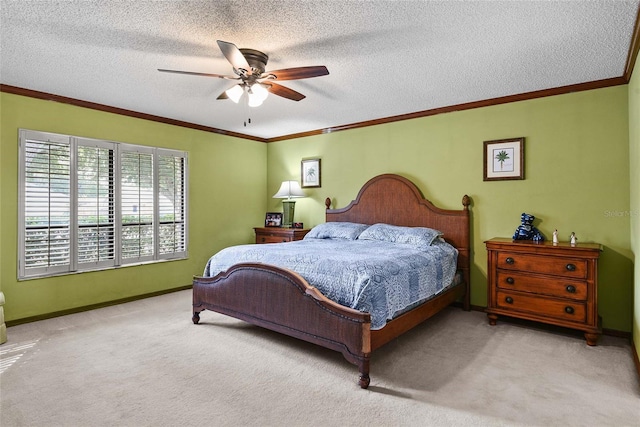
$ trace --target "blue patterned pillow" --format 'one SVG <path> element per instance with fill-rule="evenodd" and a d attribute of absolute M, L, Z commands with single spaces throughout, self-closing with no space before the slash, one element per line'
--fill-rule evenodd
<path fill-rule="evenodd" d="M 338 239 L 353 240 L 357 239 L 361 232 L 368 228 L 370 225 L 347 222 L 329 222 L 320 224 L 312 228 L 303 239 Z"/>
<path fill-rule="evenodd" d="M 430 228 L 422 227 L 405 227 L 379 223 L 369 227 L 360 234 L 358 239 L 367 240 L 377 240 L 381 241 L 408 244 L 415 246 L 430 246 L 436 238 L 443 236 L 442 232 Z"/>

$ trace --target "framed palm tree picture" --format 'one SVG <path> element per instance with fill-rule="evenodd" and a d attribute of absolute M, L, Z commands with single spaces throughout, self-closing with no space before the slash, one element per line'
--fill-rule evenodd
<path fill-rule="evenodd" d="M 304 188 L 321 187 L 321 161 L 318 157 L 313 159 L 306 159 L 301 161 L 301 187 Z"/>
<path fill-rule="evenodd" d="M 489 141 L 484 141 L 484 181 L 509 180 L 524 180 L 524 137 Z"/>

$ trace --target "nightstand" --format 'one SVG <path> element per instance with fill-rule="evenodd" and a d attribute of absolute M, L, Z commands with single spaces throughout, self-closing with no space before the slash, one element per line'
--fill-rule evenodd
<path fill-rule="evenodd" d="M 256 244 L 289 242 L 293 241 L 302 240 L 309 231 L 309 229 L 279 228 L 280 227 L 256 227 L 254 229 L 256 237 Z"/>
<path fill-rule="evenodd" d="M 486 310 L 490 325 L 495 325 L 499 315 L 537 321 L 583 331 L 588 345 L 595 346 L 601 330 L 597 304 L 597 265 L 602 246 L 596 243 L 579 243 L 574 246 L 564 242 L 555 245 L 550 242 L 539 243 L 503 238 L 495 238 L 485 242 L 488 253 L 488 305 Z"/>

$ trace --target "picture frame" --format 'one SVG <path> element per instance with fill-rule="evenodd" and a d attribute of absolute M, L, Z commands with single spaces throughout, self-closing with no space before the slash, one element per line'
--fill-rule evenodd
<path fill-rule="evenodd" d="M 312 159 L 303 159 L 301 162 L 301 188 L 308 188 L 321 187 L 321 158 L 314 158 Z"/>
<path fill-rule="evenodd" d="M 525 137 L 518 137 L 518 138 L 484 141 L 483 147 L 484 175 L 484 181 L 515 180 L 525 180 L 524 167 L 524 147 Z"/>
<path fill-rule="evenodd" d="M 265 216 L 265 227 L 281 227 L 282 223 L 283 213 L 277 212 L 267 212 Z"/>

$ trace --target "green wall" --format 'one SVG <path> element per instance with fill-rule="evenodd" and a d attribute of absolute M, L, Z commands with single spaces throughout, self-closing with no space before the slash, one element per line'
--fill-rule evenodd
<path fill-rule="evenodd" d="M 174 288 L 190 284 L 193 274 L 201 274 L 208 257 L 221 248 L 234 244 L 251 242 L 253 238 L 253 227 L 262 223 L 266 209 L 266 144 L 143 120 L 0 92 L 0 195 L 0 289 L 6 296 L 5 314 L 8 321 L 46 314 Z M 17 281 L 17 222 L 18 128 L 25 128 L 144 145 L 150 145 L 187 151 L 189 155 L 189 259 L 94 272 L 66 275 L 53 278 Z M 185 306 L 186 318 L 190 317 L 189 308 Z"/>
<path fill-rule="evenodd" d="M 629 147 L 630 169 L 630 201 L 631 245 L 634 254 L 635 262 L 634 297 L 633 328 L 633 339 L 636 349 L 636 353 L 640 355 L 640 267 L 640 223 L 640 74 L 639 67 L 636 67 L 633 73 L 628 87 L 629 107 Z"/>
<path fill-rule="evenodd" d="M 300 159 L 320 156 L 322 160 L 322 188 L 305 190 L 310 197 L 297 201 L 296 221 L 304 221 L 306 228 L 324 221 L 324 198 L 331 197 L 337 207 L 344 207 L 355 197 L 359 188 L 370 178 L 381 173 L 397 173 L 414 181 L 428 198 L 438 206 L 450 209 L 460 209 L 462 196 L 467 193 L 472 199 L 472 305 L 486 306 L 486 252 L 483 241 L 496 236 L 511 237 L 517 227 L 521 212 L 535 214 L 537 227 L 550 239 L 553 229 L 558 229 L 561 240 L 567 240 L 570 233 L 575 232 L 580 242 L 600 242 L 605 248 L 599 262 L 599 309 L 605 328 L 631 332 L 632 318 L 633 254 L 631 250 L 629 211 L 630 207 L 628 86 L 608 88 L 524 101 L 285 141 L 268 144 L 268 169 L 267 197 L 273 196 L 282 180 L 300 178 Z M 483 141 L 525 136 L 525 180 L 490 182 L 483 182 Z M 280 209 L 279 200 L 268 198 L 269 209 Z"/>
<path fill-rule="evenodd" d="M 188 285 L 193 274 L 200 274 L 208 256 L 226 246 L 253 241 L 252 227 L 262 224 L 266 210 L 281 210 L 280 200 L 271 198 L 283 179 L 299 179 L 301 158 L 322 158 L 322 188 L 305 190 L 309 197 L 297 201 L 296 218 L 308 227 L 324 221 L 324 198 L 331 197 L 336 207 L 347 206 L 363 183 L 380 173 L 398 173 L 414 181 L 437 206 L 453 209 L 460 208 L 463 194 L 472 196 L 473 239 L 472 304 L 482 306 L 486 305 L 486 253 L 483 241 L 495 236 L 511 236 L 519 222 L 520 213 L 529 212 L 540 218 L 536 224 L 548 238 L 556 227 L 564 240 L 574 230 L 581 242 L 600 242 L 605 248 L 600 261 L 599 304 L 605 328 L 633 332 L 636 345 L 640 342 L 638 272 L 635 281 L 635 310 L 632 305 L 634 284 L 633 262 L 638 259 L 638 236 L 639 189 L 638 72 L 628 85 L 531 100 L 268 144 L 255 142 L 4 93 L 0 93 L 0 288 L 6 295 L 5 316 L 10 321 Z M 18 127 L 189 151 L 190 173 L 189 258 L 185 260 L 18 282 L 16 278 Z M 525 136 L 526 180 L 520 181 L 483 182 L 482 177 L 482 141 Z"/>

